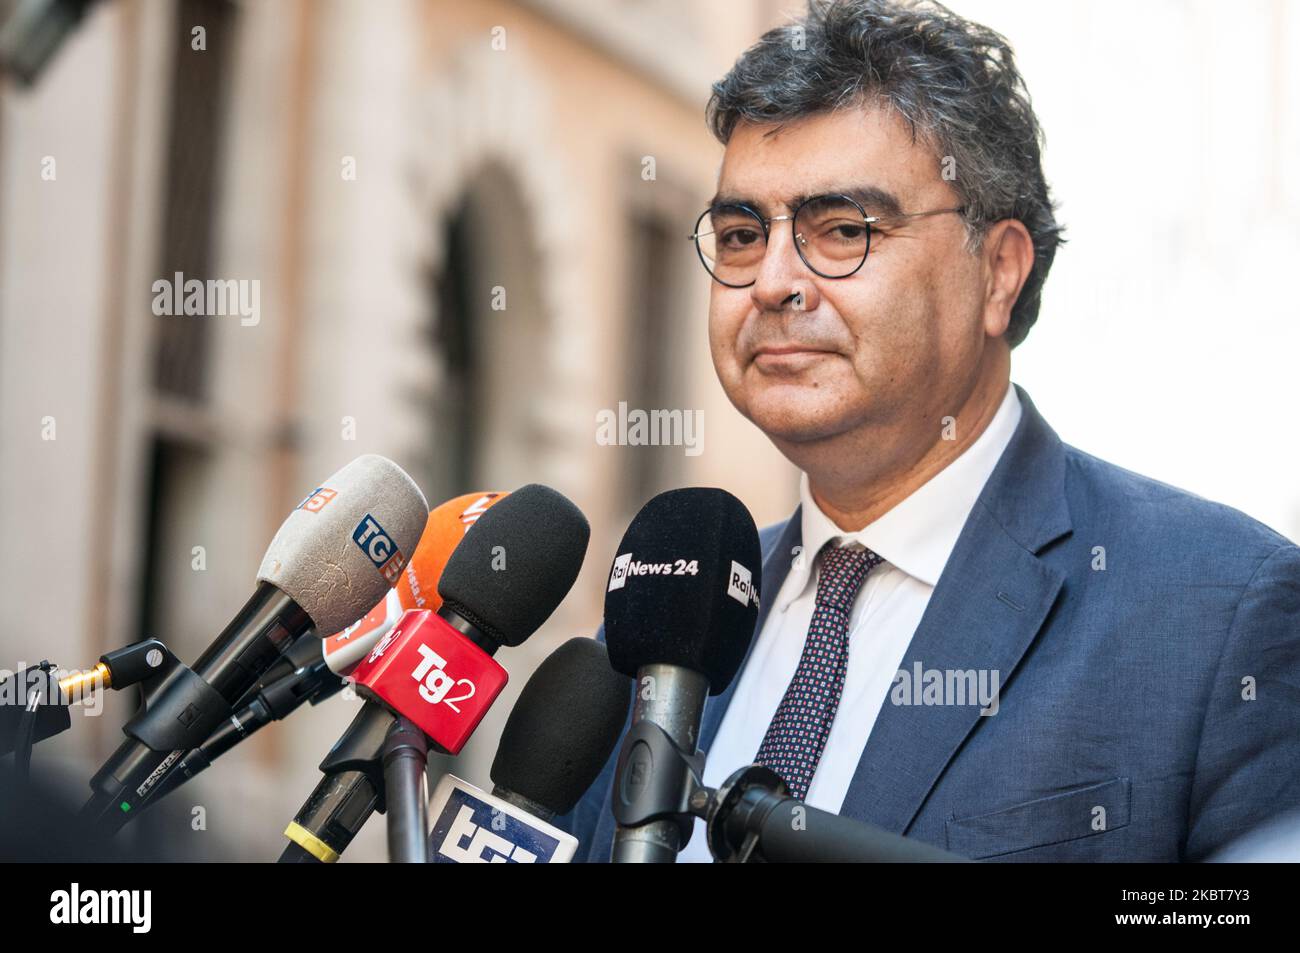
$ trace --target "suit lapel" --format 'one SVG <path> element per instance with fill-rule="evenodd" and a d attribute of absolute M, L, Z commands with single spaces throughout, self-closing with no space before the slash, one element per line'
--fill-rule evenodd
<path fill-rule="evenodd" d="M 1019 386 L 1023 418 L 966 522 L 904 658 L 902 672 L 910 678 L 919 662 L 923 670 L 995 672 L 1004 687 L 1029 646 L 1033 643 L 1061 588 L 1064 576 L 1036 555 L 1048 544 L 1071 530 L 1064 489 L 1065 462 L 1062 444 Z M 979 705 L 897 705 L 886 697 L 864 750 L 840 812 L 903 834 L 956 751 L 980 720 Z"/>
<path fill-rule="evenodd" d="M 719 695 L 708 699 L 702 718 L 699 749 L 706 752 L 710 749 L 746 664 L 782 584 L 791 567 L 795 547 L 799 545 L 802 525 L 800 507 L 780 530 L 773 535 L 770 545 L 762 553 L 762 569 L 760 595 L 760 607 L 754 631 L 744 661 L 727 689 Z"/>
<path fill-rule="evenodd" d="M 1003 687 L 1037 634 L 1059 591 L 1063 576 L 1005 536 L 984 510 L 976 508 L 963 534 L 966 544 L 958 543 L 904 657 L 901 671 L 912 683 L 913 697 L 922 691 L 914 676 L 918 664 L 922 670 L 996 672 Z M 979 704 L 897 705 L 885 698 L 845 798 L 841 813 L 903 834 L 956 750 L 981 719 Z"/>

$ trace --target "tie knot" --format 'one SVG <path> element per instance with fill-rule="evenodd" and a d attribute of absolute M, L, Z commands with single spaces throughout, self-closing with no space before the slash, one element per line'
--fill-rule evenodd
<path fill-rule="evenodd" d="M 829 544 L 822 551 L 822 560 L 815 601 L 818 606 L 834 606 L 845 612 L 849 612 L 858 592 L 871 569 L 883 562 L 883 558 L 867 548 L 842 546 L 833 547 Z"/>

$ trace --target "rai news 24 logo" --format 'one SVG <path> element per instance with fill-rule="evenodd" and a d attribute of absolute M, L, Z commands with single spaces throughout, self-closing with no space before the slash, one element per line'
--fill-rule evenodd
<path fill-rule="evenodd" d="M 662 576 L 698 575 L 699 570 L 698 560 L 678 559 L 663 563 L 651 563 L 633 560 L 632 552 L 618 555 L 613 562 L 607 592 L 623 589 L 630 577 L 647 575 Z M 726 594 L 746 607 L 751 600 L 758 605 L 759 599 L 750 569 L 733 560 L 729 571 Z"/>
<path fill-rule="evenodd" d="M 358 524 L 352 535 L 352 539 L 390 584 L 396 584 L 405 565 L 405 558 L 391 537 L 371 514 L 367 513 Z"/>

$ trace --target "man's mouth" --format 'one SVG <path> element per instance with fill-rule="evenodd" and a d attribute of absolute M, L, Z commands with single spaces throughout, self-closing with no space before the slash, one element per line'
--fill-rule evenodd
<path fill-rule="evenodd" d="M 798 370 L 822 358 L 832 355 L 836 352 L 827 349 L 797 344 L 768 346 L 757 349 L 753 356 L 753 362 L 762 370 Z"/>

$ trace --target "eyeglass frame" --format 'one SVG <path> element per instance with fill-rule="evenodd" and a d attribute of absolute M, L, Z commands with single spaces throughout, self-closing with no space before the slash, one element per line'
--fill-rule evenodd
<path fill-rule="evenodd" d="M 711 279 L 728 288 L 746 288 L 756 284 L 757 276 L 749 282 L 739 285 L 728 283 L 717 277 L 707 261 L 700 244 L 699 238 L 716 232 L 699 232 L 699 226 L 704 218 L 720 208 L 736 208 L 748 213 L 763 225 L 765 252 L 771 236 L 770 225 L 775 222 L 790 220 L 797 254 L 806 267 L 816 275 L 829 280 L 838 280 L 853 276 L 863 267 L 869 254 L 873 224 L 880 222 L 923 217 L 952 213 L 965 214 L 965 206 L 891 215 L 869 216 L 860 203 L 851 197 L 842 193 L 826 193 L 807 197 L 790 214 L 765 218 L 756 210 L 746 205 L 733 203 L 726 203 L 705 209 L 697 219 L 693 233 L 686 237 L 694 243 L 697 254 Z M 794 232 L 794 221 L 802 209 L 811 202 L 827 199 L 841 199 L 853 205 L 862 216 L 863 223 L 867 226 L 866 248 L 860 262 L 848 273 L 836 276 L 824 274 L 816 269 L 805 257 L 802 247 L 807 241 Z"/>

